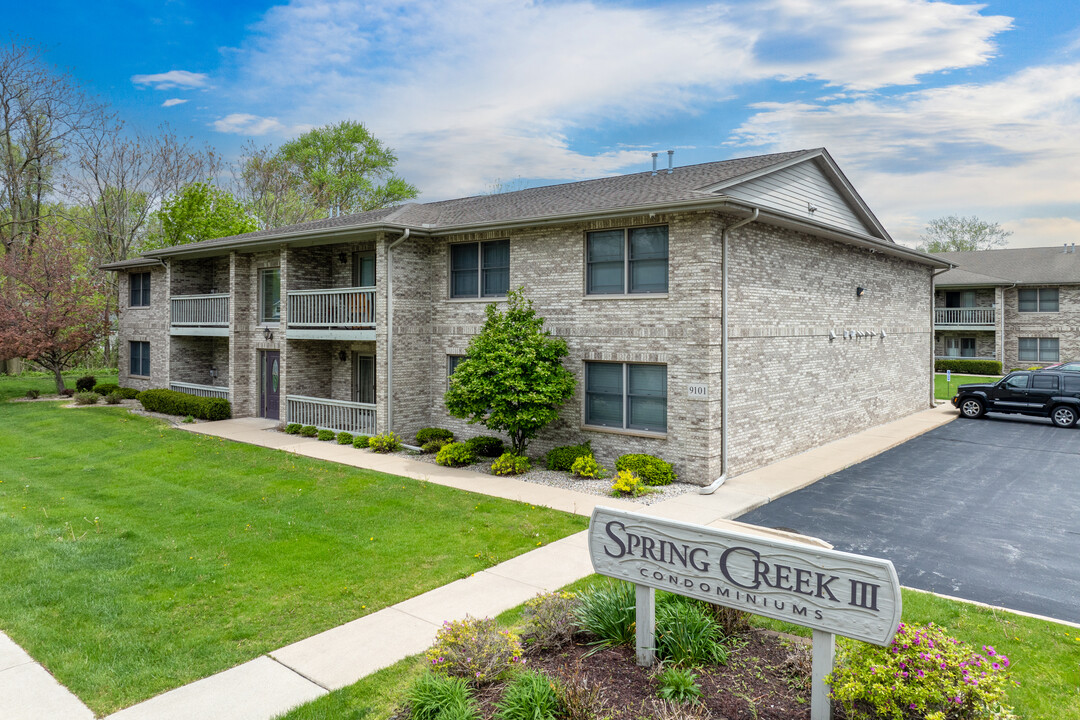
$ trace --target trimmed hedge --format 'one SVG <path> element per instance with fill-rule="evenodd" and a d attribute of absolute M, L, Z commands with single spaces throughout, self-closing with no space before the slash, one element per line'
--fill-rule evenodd
<path fill-rule="evenodd" d="M 317 433 L 317 439 L 320 441 L 332 441 L 336 439 L 336 434 L 333 430 L 327 429 L 320 429 Z"/>
<path fill-rule="evenodd" d="M 495 458 L 499 457 L 504 454 L 505 449 L 503 441 L 497 437 L 491 436 L 480 436 L 469 439 L 465 443 L 476 456 Z"/>
<path fill-rule="evenodd" d="M 428 428 L 423 428 L 416 433 L 416 439 L 417 445 L 422 446 L 433 440 L 444 440 L 448 442 L 452 442 L 454 438 L 454 433 L 448 429 L 433 427 Z"/>
<path fill-rule="evenodd" d="M 302 426 L 300 423 L 290 423 L 285 426 L 284 432 L 292 435 L 297 435 L 300 433 Z"/>
<path fill-rule="evenodd" d="M 545 455 L 546 464 L 547 470 L 558 470 L 570 472 L 574 462 L 580 457 L 589 456 L 593 454 L 589 441 L 579 445 L 555 447 Z"/>
<path fill-rule="evenodd" d="M 147 411 L 179 416 L 190 416 L 206 420 L 221 420 L 231 418 L 231 406 L 228 400 L 217 398 L 210 398 L 200 397 L 166 389 L 152 389 L 138 393 L 137 398 Z"/>
<path fill-rule="evenodd" d="M 978 375 L 1002 375 L 1002 362 L 994 360 L 984 360 L 955 358 L 953 359 L 935 359 L 935 372 L 945 372 L 950 370 L 954 372 Z"/>
<path fill-rule="evenodd" d="M 96 393 L 104 396 L 120 389 L 119 385 L 115 383 L 98 383 L 91 389 Z"/>
<path fill-rule="evenodd" d="M 317 436 L 318 430 L 315 426 L 311 425 L 306 425 L 301 427 L 299 434 L 304 437 L 313 438 Z"/>
<path fill-rule="evenodd" d="M 353 434 L 343 431 L 337 434 L 337 443 L 341 445 L 347 445 L 352 446 L 354 438 Z"/>
<path fill-rule="evenodd" d="M 676 480 L 677 476 L 673 470 L 672 465 L 654 456 L 643 454 L 625 454 L 616 459 L 616 471 L 629 471 L 638 476 L 646 485 L 653 486 L 669 485 Z"/>

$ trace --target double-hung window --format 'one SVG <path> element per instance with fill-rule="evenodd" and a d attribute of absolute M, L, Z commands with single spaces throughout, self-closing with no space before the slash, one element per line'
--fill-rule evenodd
<path fill-rule="evenodd" d="M 468 356 L 462 355 L 447 355 L 447 376 L 452 376 L 458 366 Z"/>
<path fill-rule="evenodd" d="M 1022 361 L 1049 362 L 1059 362 L 1059 338 L 1045 338 L 1019 337 L 1018 359 Z"/>
<path fill-rule="evenodd" d="M 1018 291 L 1018 312 L 1059 312 L 1059 288 L 1040 288 L 1038 289 L 1022 289 Z"/>
<path fill-rule="evenodd" d="M 586 362 L 585 424 L 594 426 L 655 432 L 667 432 L 667 367 L 662 365 L 594 362 Z"/>
<path fill-rule="evenodd" d="M 488 242 L 458 243 L 450 246 L 450 298 L 506 297 L 509 289 L 510 240 L 497 240 Z"/>
<path fill-rule="evenodd" d="M 131 273 L 129 277 L 130 294 L 129 301 L 129 307 L 147 307 L 150 305 L 151 291 L 151 272 L 144 272 L 142 273 Z"/>
<path fill-rule="evenodd" d="M 280 285 L 280 268 L 267 268 L 259 270 L 259 323 L 280 323 L 281 300 Z"/>
<path fill-rule="evenodd" d="M 668 228 L 664 226 L 649 227 L 589 232 L 586 238 L 586 293 L 590 295 L 668 293 Z"/>
<path fill-rule="evenodd" d="M 130 356 L 129 375 L 150 377 L 150 343 L 146 341 L 130 341 L 129 345 Z"/>

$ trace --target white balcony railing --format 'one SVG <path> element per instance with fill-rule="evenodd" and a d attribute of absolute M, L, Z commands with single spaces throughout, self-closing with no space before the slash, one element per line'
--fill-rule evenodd
<path fill-rule="evenodd" d="M 995 319 L 995 308 L 935 308 L 935 325 L 994 325 Z"/>
<path fill-rule="evenodd" d="M 205 327 L 228 327 L 229 321 L 229 294 L 207 294 L 203 295 L 173 296 L 171 300 L 171 325 L 176 326 Z"/>
<path fill-rule="evenodd" d="M 326 328 L 371 329 L 375 328 L 375 287 L 370 287 L 317 290 L 293 291 L 288 292 L 288 326 L 300 328 Z"/>
<path fill-rule="evenodd" d="M 230 392 L 228 388 L 181 382 L 170 381 L 168 389 L 202 397 L 220 398 L 226 400 L 230 400 Z"/>
<path fill-rule="evenodd" d="M 287 395 L 287 422 L 314 426 L 320 429 L 349 432 L 355 434 L 376 435 L 376 406 L 372 404 L 360 403 L 294 395 Z"/>

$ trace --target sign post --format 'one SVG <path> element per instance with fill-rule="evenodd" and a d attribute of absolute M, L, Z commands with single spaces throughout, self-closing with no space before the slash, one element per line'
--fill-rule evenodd
<path fill-rule="evenodd" d="M 891 561 L 805 545 L 789 540 L 707 527 L 597 506 L 591 516 L 588 540 L 591 561 L 596 573 L 628 581 L 636 585 L 637 659 L 642 666 L 655 661 L 655 588 L 813 628 L 812 720 L 828 720 L 832 714 L 824 677 L 832 671 L 836 634 L 880 645 L 889 645 L 899 625 L 902 607 L 899 581 Z"/>

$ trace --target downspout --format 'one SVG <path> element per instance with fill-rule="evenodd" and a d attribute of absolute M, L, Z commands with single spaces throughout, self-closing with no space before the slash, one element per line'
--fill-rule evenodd
<path fill-rule="evenodd" d="M 1005 329 L 1005 294 L 1007 290 L 1016 288 L 1018 284 L 1014 283 L 1007 287 L 1003 287 L 1001 293 L 1001 300 L 1000 307 L 996 308 L 995 327 L 995 335 L 997 340 L 998 350 L 998 358 L 1001 363 L 1002 375 L 1006 374 L 1005 358 L 1004 353 Z M 1000 322 L 1001 331 L 998 333 L 998 318 Z"/>
<path fill-rule="evenodd" d="M 726 482 L 728 474 L 728 319 L 728 256 L 729 232 L 756 221 L 761 210 L 755 207 L 751 216 L 724 228 L 721 235 L 722 247 L 721 252 L 722 274 L 721 301 L 721 339 L 722 347 L 721 370 L 721 475 L 709 485 L 699 489 L 699 494 L 707 495 L 713 493 Z"/>
<path fill-rule="evenodd" d="M 410 228 L 405 228 L 401 236 L 387 247 L 387 351 L 387 407 L 386 432 L 392 432 L 393 426 L 393 310 L 394 306 L 393 295 L 393 249 L 409 238 L 411 233 Z"/>

